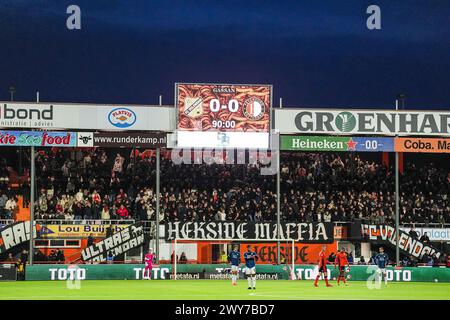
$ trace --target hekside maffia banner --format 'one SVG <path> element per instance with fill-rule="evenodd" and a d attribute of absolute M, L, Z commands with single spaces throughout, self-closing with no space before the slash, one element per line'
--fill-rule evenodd
<path fill-rule="evenodd" d="M 41 224 L 40 234 L 41 238 L 87 238 L 90 234 L 94 237 L 105 237 L 108 228 L 111 227 L 113 232 L 117 233 L 129 227 L 129 224 L 114 224 L 110 225 L 106 224 L 95 224 L 91 225 L 87 224 L 60 224 L 56 225 L 46 224 Z"/>
<path fill-rule="evenodd" d="M 144 244 L 143 224 L 140 222 L 134 224 L 111 236 L 86 248 L 82 252 L 82 257 L 83 261 L 98 262 L 102 262 L 106 261 L 108 253 L 111 252 L 114 257 L 127 252 L 132 249 L 140 246 Z"/>
<path fill-rule="evenodd" d="M 434 252 L 438 258 L 444 253 L 435 248 L 428 244 L 426 244 L 417 239 L 412 238 L 409 234 L 401 230 L 399 230 L 398 240 L 401 253 L 407 255 L 412 255 L 416 258 L 420 259 L 427 250 L 431 256 Z M 394 227 L 386 225 L 377 225 L 361 224 L 361 229 L 363 237 L 371 241 L 381 242 L 395 246 L 397 242 L 396 240 L 397 236 Z"/>
<path fill-rule="evenodd" d="M 24 243 L 30 240 L 30 221 L 23 221 L 21 222 L 17 222 L 6 226 L 0 230 L 0 255 L 15 247 Z M 39 237 L 40 227 L 34 223 L 34 227 L 33 238 Z"/>
<path fill-rule="evenodd" d="M 450 139 L 438 138 L 395 138 L 395 150 L 398 152 L 412 152 L 435 153 L 450 153 Z"/>
<path fill-rule="evenodd" d="M 296 134 L 294 133 L 345 135 L 351 134 L 362 135 L 387 135 L 391 136 L 398 135 L 429 135 L 450 136 L 450 112 L 434 111 L 401 111 L 379 110 L 347 110 L 325 109 L 284 109 L 275 109 L 275 129 L 279 130 L 280 134 Z"/>
<path fill-rule="evenodd" d="M 130 132 L 126 133 L 122 132 L 97 132 L 93 134 L 93 145 L 97 147 L 132 147 L 155 148 L 165 148 L 167 145 L 166 141 L 167 137 L 167 133 L 136 133 Z"/>
<path fill-rule="evenodd" d="M 300 151 L 330 151 L 334 152 L 345 151 L 370 152 L 394 152 L 394 138 L 367 137 L 346 137 L 324 136 L 281 136 L 281 141 L 280 146 L 281 150 Z"/>
<path fill-rule="evenodd" d="M 73 132 L 64 132 L 42 131 L 6 131 L 0 130 L 0 146 L 24 146 L 47 147 L 75 147 L 77 144 L 77 134 Z"/>
<path fill-rule="evenodd" d="M 190 238 L 203 239 L 243 240 L 247 239 L 270 240 L 274 240 L 279 239 L 283 240 L 292 239 L 299 242 L 308 243 L 329 243 L 333 242 L 333 223 L 281 223 L 280 229 L 280 236 L 277 235 L 277 226 L 276 222 L 259 222 L 217 221 L 210 222 L 167 222 L 164 227 L 166 240 L 182 239 L 189 240 Z"/>
<path fill-rule="evenodd" d="M 222 131 L 269 132 L 270 128 L 270 115 L 272 95 L 272 85 L 224 84 L 180 83 L 176 83 L 176 108 L 178 116 L 178 131 Z"/>
<path fill-rule="evenodd" d="M 250 245 L 253 251 L 255 251 L 258 255 L 258 259 L 257 263 L 270 264 L 277 263 L 277 242 L 263 243 L 247 242 L 249 243 L 240 243 L 240 252 L 243 253 L 247 250 L 247 246 Z M 319 253 L 322 249 L 323 244 L 308 244 L 295 242 L 294 247 L 294 260 L 295 264 L 314 263 L 318 263 L 319 257 Z M 280 254 L 281 258 L 292 263 L 292 243 L 281 242 L 280 245 Z M 333 252 L 337 252 L 337 243 L 335 242 L 327 245 L 326 252 L 327 257 Z"/>
<path fill-rule="evenodd" d="M 0 127 L 9 128 L 29 128 L 52 129 L 70 129 L 93 130 L 139 130 L 172 131 L 174 128 L 173 117 L 173 108 L 157 106 L 102 105 L 80 104 L 60 104 L 30 103 L 0 102 Z"/>

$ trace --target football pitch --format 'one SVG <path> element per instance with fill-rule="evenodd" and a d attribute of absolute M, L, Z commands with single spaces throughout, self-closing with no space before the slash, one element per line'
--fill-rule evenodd
<path fill-rule="evenodd" d="M 42 281 L 4 282 L 0 284 L 0 299 L 7 300 L 118 300 L 279 300 L 316 300 L 339 299 L 374 300 L 406 300 L 427 299 L 450 300 L 450 283 L 407 283 L 403 282 L 389 283 L 386 288 L 383 283 L 380 289 L 368 289 L 366 281 L 357 281 L 349 282 L 349 286 L 337 286 L 335 281 L 331 281 L 334 287 L 326 288 L 323 281 L 319 282 L 319 287 L 314 287 L 312 281 L 266 280 L 258 281 L 256 290 L 247 290 L 247 281 L 243 280 L 239 281 L 237 286 L 232 286 L 230 281 L 222 280 L 86 280 L 80 282 L 80 289 L 69 289 L 65 281 Z"/>

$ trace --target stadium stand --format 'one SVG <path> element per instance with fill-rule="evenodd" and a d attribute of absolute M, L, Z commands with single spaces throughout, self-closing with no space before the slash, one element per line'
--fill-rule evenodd
<path fill-rule="evenodd" d="M 155 220 L 155 158 L 152 152 L 137 153 L 124 149 L 39 149 L 36 160 L 37 175 L 36 218 L 65 220 L 98 219 L 112 220 L 121 219 Z M 391 224 L 394 218 L 394 180 L 391 167 L 378 161 L 363 159 L 357 153 L 282 153 L 281 160 L 282 220 L 291 222 L 300 221 L 346 222 L 361 219 L 377 224 Z M 175 165 L 166 154 L 161 161 L 161 208 L 160 221 L 232 220 L 267 221 L 276 220 L 276 197 L 274 177 L 261 175 L 257 165 Z M 450 223 L 450 173 L 443 167 L 430 162 L 419 165 L 413 162 L 407 162 L 401 180 L 401 222 L 405 224 L 417 223 L 426 225 Z M 15 217 L 20 220 L 27 214 L 29 191 L 27 169 L 20 173 L 21 186 L 16 188 L 8 182 L 12 171 L 16 174 L 17 159 L 10 155 L 1 159 L 0 174 L 0 215 L 4 219 Z"/>

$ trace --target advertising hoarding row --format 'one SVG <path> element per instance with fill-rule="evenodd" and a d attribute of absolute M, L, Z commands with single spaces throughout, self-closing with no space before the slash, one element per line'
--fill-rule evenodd
<path fill-rule="evenodd" d="M 51 131 L 8 131 L 0 130 L 0 146 L 8 146 L 23 147 L 27 146 L 44 147 L 126 147 L 133 148 L 138 147 L 149 148 L 166 147 L 166 133 L 161 133 L 109 132 L 73 132 Z"/>
<path fill-rule="evenodd" d="M 413 152 L 436 153 L 450 153 L 450 139 L 440 138 L 410 138 L 400 137 L 396 138 L 390 137 L 360 137 L 326 136 L 281 136 L 280 147 L 281 150 L 296 151 L 327 151 L 336 152 L 345 151 L 368 152 Z"/>

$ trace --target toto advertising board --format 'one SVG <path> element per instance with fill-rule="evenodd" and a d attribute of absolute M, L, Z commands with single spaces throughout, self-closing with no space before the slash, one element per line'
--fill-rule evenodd
<path fill-rule="evenodd" d="M 26 280 L 45 280 L 56 281 L 79 280 L 138 280 L 144 278 L 144 264 L 114 264 L 58 265 L 38 264 L 26 267 Z M 388 282 L 408 282 L 412 281 L 431 282 L 450 282 L 450 268 L 442 268 L 412 267 L 398 268 L 386 267 Z M 195 280 L 199 279 L 226 280 L 230 279 L 230 266 L 222 264 L 177 265 L 177 280 Z M 256 264 L 257 279 L 262 280 L 273 280 L 290 279 L 291 271 L 286 265 L 264 265 Z M 370 280 L 374 281 L 377 277 L 377 266 L 372 266 L 351 266 L 347 276 L 351 281 L 365 281 Z M 295 265 L 294 270 L 294 279 L 300 281 L 306 280 L 310 281 L 315 279 L 318 273 L 317 265 Z M 167 280 L 174 279 L 173 266 L 169 264 L 155 266 L 152 270 L 152 279 Z M 339 269 L 327 268 L 328 276 L 331 279 L 338 277 Z M 245 268 L 239 268 L 239 277 L 244 279 Z"/>

